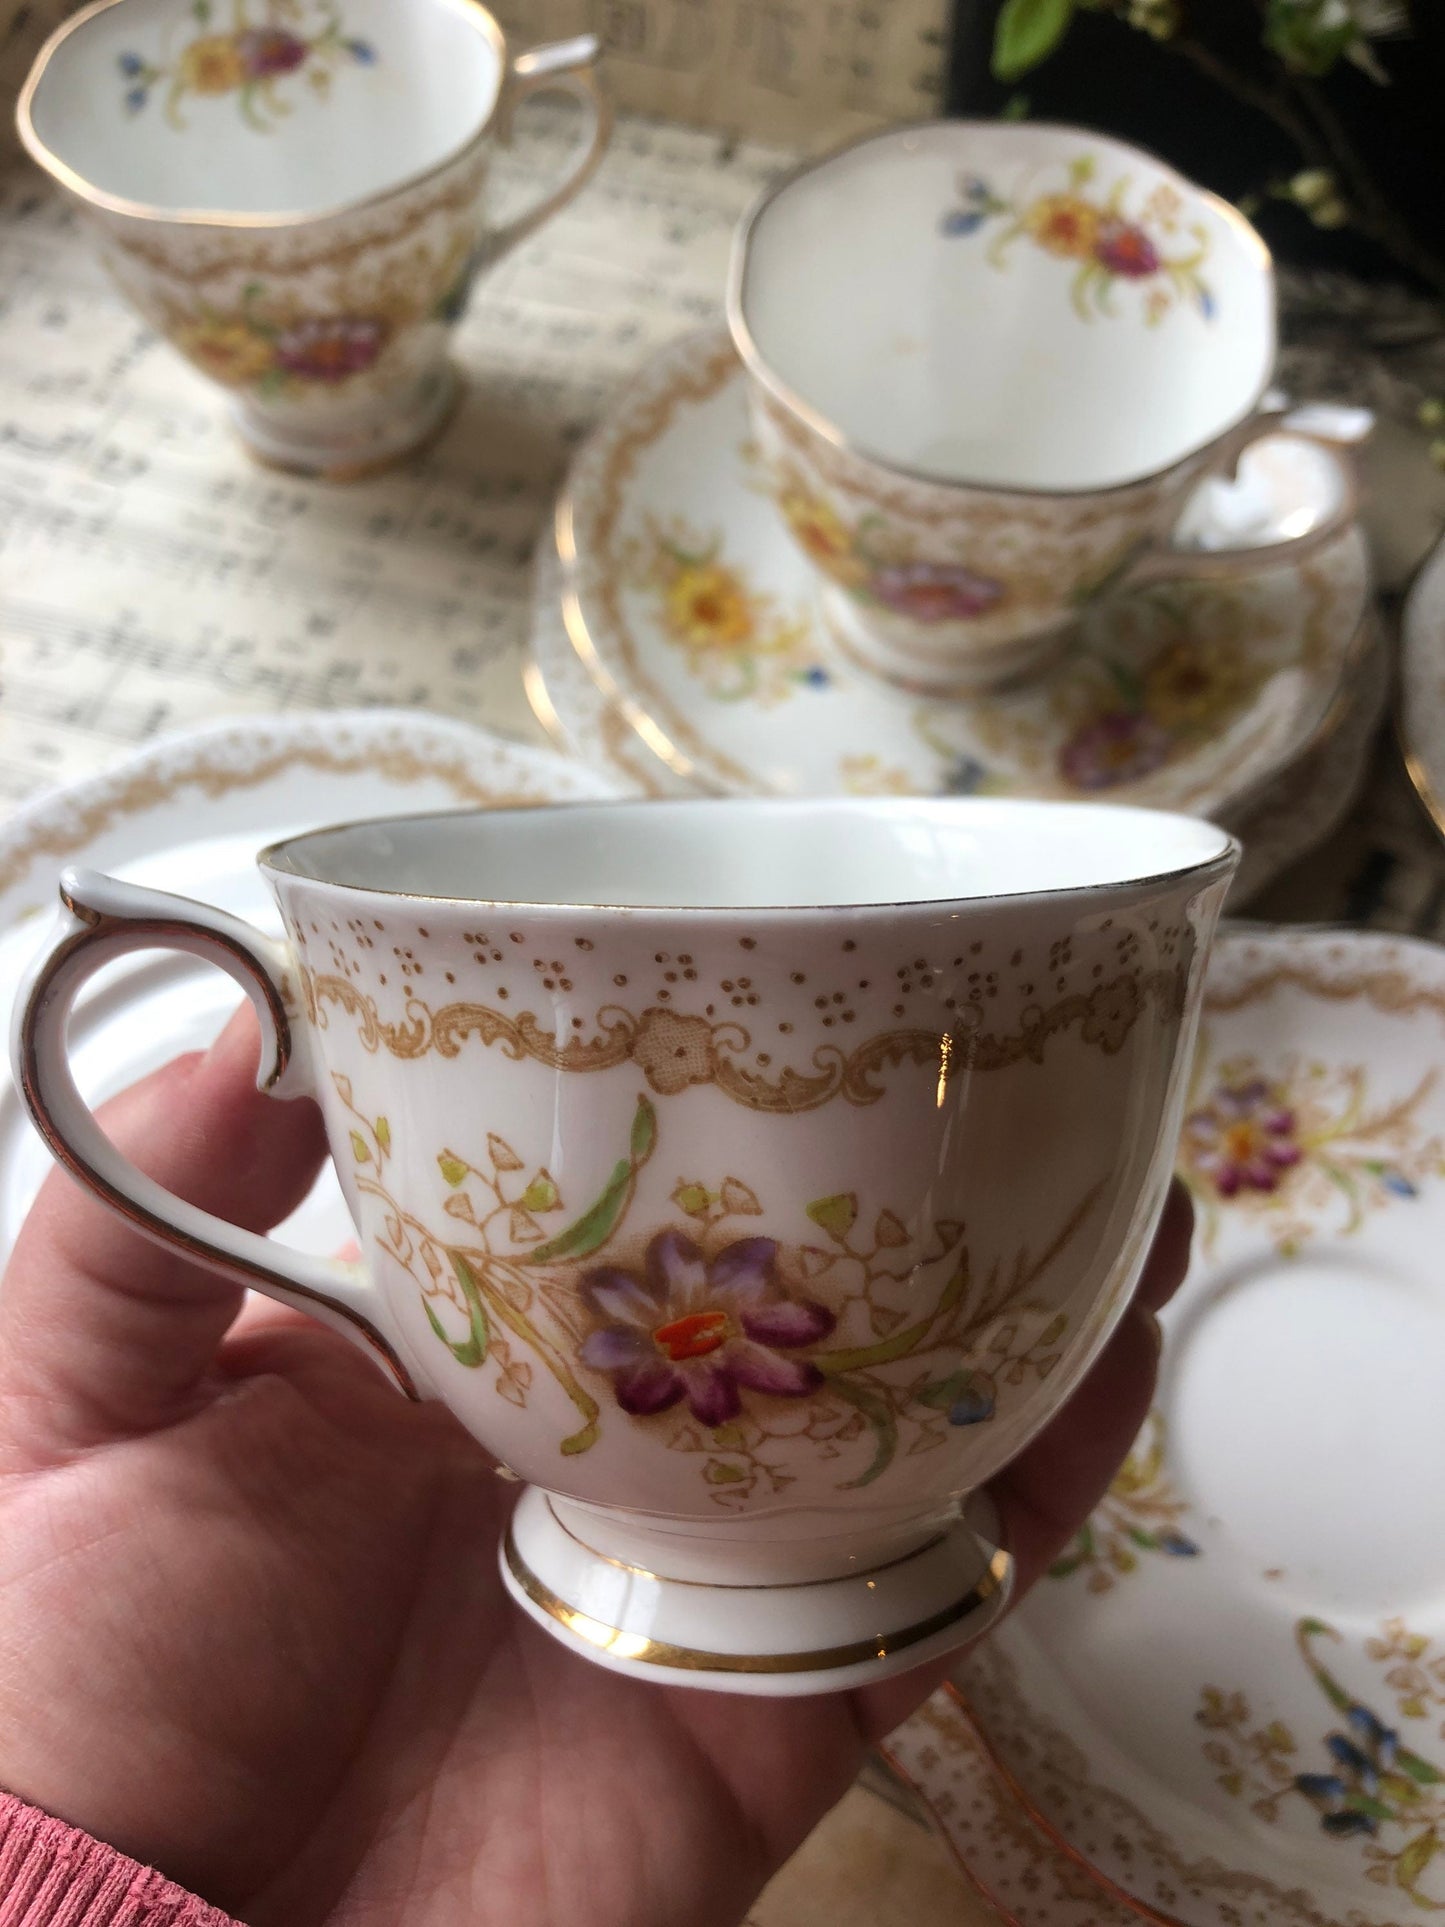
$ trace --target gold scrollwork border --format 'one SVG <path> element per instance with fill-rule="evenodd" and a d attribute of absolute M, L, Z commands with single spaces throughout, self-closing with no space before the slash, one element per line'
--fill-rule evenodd
<path fill-rule="evenodd" d="M 788 1067 L 771 1078 L 743 1067 L 734 1053 L 748 1049 L 751 1035 L 741 1026 L 652 1005 L 638 1016 L 613 1005 L 597 1014 L 595 1034 L 558 1043 L 553 1030 L 528 1011 L 513 1017 L 481 1002 L 458 1001 L 436 1008 L 411 995 L 398 1022 L 383 1018 L 374 999 L 344 976 L 302 969 L 301 990 L 308 1016 L 319 1029 L 328 1027 L 332 1009 L 352 1019 L 364 1050 L 406 1060 L 457 1057 L 469 1036 L 519 1062 L 528 1059 L 565 1073 L 592 1072 L 635 1062 L 652 1089 L 665 1097 L 697 1085 L 710 1085 L 744 1108 L 773 1115 L 815 1110 L 836 1098 L 863 1107 L 884 1096 L 883 1072 L 905 1065 L 929 1066 L 943 1085 L 962 1072 L 999 1070 L 1024 1061 L 1039 1062 L 1049 1038 L 1076 1029 L 1086 1047 L 1117 1053 L 1149 1004 L 1174 1018 L 1184 1009 L 1189 970 L 1181 965 L 1103 979 L 1089 991 L 1066 994 L 1050 1006 L 1028 1005 L 1012 1032 L 984 1032 L 980 1005 L 965 1006 L 950 1029 L 910 1027 L 880 1033 L 850 1051 L 823 1045 L 814 1052 L 811 1071 Z"/>

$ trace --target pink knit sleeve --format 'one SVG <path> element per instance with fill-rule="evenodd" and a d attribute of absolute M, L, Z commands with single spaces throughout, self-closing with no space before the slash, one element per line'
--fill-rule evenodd
<path fill-rule="evenodd" d="M 0 1793 L 0 1927 L 239 1927 L 237 1922 L 132 1859 L 10 1795 Z"/>

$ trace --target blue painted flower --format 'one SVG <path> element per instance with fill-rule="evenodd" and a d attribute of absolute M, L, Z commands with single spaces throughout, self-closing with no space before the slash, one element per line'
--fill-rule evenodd
<path fill-rule="evenodd" d="M 127 109 L 134 114 L 145 107 L 148 97 L 148 89 L 144 86 L 137 86 L 128 90 L 124 98 Z"/>
<path fill-rule="evenodd" d="M 347 52 L 360 64 L 371 65 L 376 63 L 377 55 L 375 48 L 369 42 L 354 38 L 345 41 Z"/>
<path fill-rule="evenodd" d="M 941 221 L 941 232 L 947 236 L 967 236 L 976 232 L 989 218 L 989 211 L 983 208 L 966 207 L 947 210 Z"/>
<path fill-rule="evenodd" d="M 134 53 L 124 53 L 118 57 L 118 64 L 120 72 L 127 77 L 137 76 L 145 71 L 145 62 L 140 56 Z"/>
<path fill-rule="evenodd" d="M 821 665 L 813 664 L 798 672 L 797 680 L 810 688 L 824 688 L 830 686 L 831 678 L 828 671 Z"/>
<path fill-rule="evenodd" d="M 1177 1557 L 1194 1557 L 1199 1555 L 1199 1547 L 1184 1535 L 1175 1531 L 1168 1531 L 1157 1535 L 1157 1546 L 1167 1554 Z"/>
<path fill-rule="evenodd" d="M 943 787 L 947 794 L 958 795 L 974 795 L 981 790 L 988 778 L 988 769 L 981 761 L 969 755 L 962 755 L 953 762 L 944 774 Z"/>
<path fill-rule="evenodd" d="M 1210 290 L 1201 283 L 1196 290 L 1199 308 L 1204 318 L 1211 321 L 1216 318 L 1218 310 L 1216 301 Z"/>
<path fill-rule="evenodd" d="M 993 1394 L 981 1387 L 972 1387 L 957 1397 L 949 1407 L 947 1413 L 948 1423 L 953 1426 L 966 1426 L 986 1422 L 994 1416 L 995 1402 Z"/>
<path fill-rule="evenodd" d="M 1381 1173 L 1381 1180 L 1387 1190 L 1396 1196 L 1404 1198 L 1414 1198 L 1418 1196 L 1417 1187 L 1398 1169 L 1392 1167 Z"/>
<path fill-rule="evenodd" d="M 1348 1710 L 1347 1721 L 1378 1767 L 1385 1772 L 1393 1767 L 1398 1751 L 1398 1733 L 1384 1725 L 1368 1707 L 1355 1703 Z"/>

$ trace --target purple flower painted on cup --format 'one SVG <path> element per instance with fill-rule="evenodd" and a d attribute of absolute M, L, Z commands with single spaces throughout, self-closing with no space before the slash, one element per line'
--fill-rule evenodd
<path fill-rule="evenodd" d="M 878 567 L 869 578 L 868 589 L 874 599 L 893 611 L 925 623 L 978 617 L 996 605 L 1004 593 L 1003 585 L 962 565 L 942 565 L 919 562 Z"/>
<path fill-rule="evenodd" d="M 339 382 L 372 366 L 385 344 L 388 333 L 384 324 L 373 319 L 338 317 L 304 320 L 278 334 L 274 343 L 276 363 L 293 375 L 322 382 Z"/>
<path fill-rule="evenodd" d="M 1173 738 L 1165 728 L 1144 712 L 1110 711 L 1080 728 L 1062 748 L 1059 758 L 1060 772 L 1073 787 L 1088 791 L 1104 789 L 1148 775 L 1166 761 L 1173 747 Z"/>
<path fill-rule="evenodd" d="M 1095 243 L 1095 258 L 1109 273 L 1129 279 L 1145 279 L 1158 272 L 1162 264 L 1160 253 L 1149 235 L 1139 226 L 1117 217 L 1108 217 L 1100 223 Z"/>
<path fill-rule="evenodd" d="M 249 79 L 258 80 L 291 72 L 304 64 L 311 53 L 310 43 L 294 34 L 277 27 L 244 29 L 237 36 L 237 47 Z"/>
<path fill-rule="evenodd" d="M 743 1389 L 782 1398 L 806 1397 L 825 1382 L 815 1363 L 789 1354 L 829 1336 L 837 1323 L 834 1314 L 813 1300 L 785 1296 L 776 1276 L 777 1245 L 768 1238 L 743 1238 L 730 1243 L 709 1259 L 687 1235 L 671 1229 L 656 1233 L 647 1247 L 641 1273 L 610 1267 L 591 1270 L 581 1281 L 581 1297 L 599 1322 L 581 1347 L 581 1362 L 610 1376 L 618 1405 L 637 1417 L 660 1413 L 684 1400 L 696 1421 L 711 1428 L 725 1424 L 741 1412 Z"/>

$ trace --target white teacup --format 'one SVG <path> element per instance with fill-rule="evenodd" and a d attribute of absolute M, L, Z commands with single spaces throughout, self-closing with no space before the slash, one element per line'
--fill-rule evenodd
<path fill-rule="evenodd" d="M 874 134 L 794 173 L 765 193 L 739 227 L 727 302 L 733 337 L 747 368 L 753 432 L 784 520 L 821 575 L 824 608 L 841 639 L 872 667 L 925 689 L 995 680 L 1031 666 L 1066 633 L 1084 599 L 1126 574 L 1198 573 L 1201 558 L 1170 540 L 1192 485 L 1208 472 L 1229 472 L 1249 441 L 1280 429 L 1279 413 L 1259 412 L 1276 356 L 1274 277 L 1265 244 L 1238 212 L 1140 151 L 1100 135 L 1042 124 L 939 122 Z M 1208 556 L 1211 571 L 1299 558 L 1340 531 L 1354 511 L 1354 491 L 1345 475 L 1288 543 Z"/>
<path fill-rule="evenodd" d="M 56 1157 L 140 1228 L 365 1344 L 412 1395 L 442 1399 L 491 1451 L 528 1481 L 502 1555 L 508 1586 L 532 1617 L 597 1661 L 646 1677 L 759 1692 L 812 1692 L 898 1671 L 975 1636 L 1003 1608 L 1010 1570 L 984 1503 L 964 1503 L 1038 1432 L 1077 1384 L 1129 1302 L 1169 1180 L 1207 950 L 1238 849 L 1212 825 L 1138 810 L 993 801 L 895 799 L 581 806 L 366 823 L 297 837 L 260 856 L 289 936 L 280 946 L 221 911 L 92 875 L 63 879 L 64 917 L 17 1007 L 18 1084 Z M 263 1088 L 317 1098 L 365 1255 L 365 1270 L 302 1256 L 179 1202 L 124 1162 L 84 1107 L 65 1059 L 67 1014 L 87 978 L 117 955 L 160 945 L 211 958 L 247 991 L 263 1023 Z"/>
<path fill-rule="evenodd" d="M 75 196 L 94 227 L 106 267 L 146 319 L 230 395 L 240 432 L 255 455 L 288 469 L 344 478 L 385 465 L 421 443 L 447 420 L 458 387 L 445 347 L 477 273 L 525 237 L 579 191 L 606 147 L 610 118 L 592 72 L 598 45 L 590 35 L 511 57 L 498 24 L 476 0 L 97 0 L 64 24 L 43 47 L 19 100 L 18 129 L 32 156 Z M 578 94 L 591 111 L 590 135 L 566 180 L 523 214 L 500 223 L 488 209 L 487 172 L 519 102 L 543 90 Z"/>

